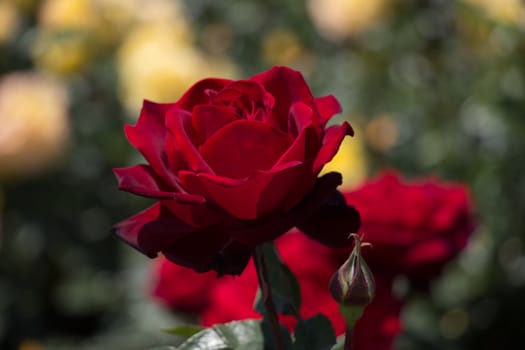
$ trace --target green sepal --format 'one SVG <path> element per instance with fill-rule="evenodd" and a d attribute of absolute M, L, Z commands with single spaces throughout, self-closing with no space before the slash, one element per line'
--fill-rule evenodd
<path fill-rule="evenodd" d="M 366 306 L 350 305 L 339 304 L 339 311 L 345 320 L 348 328 L 352 329 L 353 328 L 354 328 L 356 322 L 362 315 Z"/>

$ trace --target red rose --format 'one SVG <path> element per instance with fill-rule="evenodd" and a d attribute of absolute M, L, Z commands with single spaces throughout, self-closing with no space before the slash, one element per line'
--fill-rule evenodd
<path fill-rule="evenodd" d="M 356 190 L 345 194 L 348 204 L 355 206 L 361 215 L 362 225 L 360 230 L 364 235 L 364 241 L 372 243 L 373 248 L 363 250 L 363 255 L 373 272 L 391 275 L 405 274 L 415 282 L 423 285 L 438 274 L 446 262 L 456 256 L 466 245 L 467 241 L 475 226 L 468 192 L 464 185 L 443 183 L 435 180 L 405 183 L 395 173 L 385 173 L 377 179 L 369 182 Z"/>
<path fill-rule="evenodd" d="M 195 84 L 175 103 L 161 104 L 145 101 L 136 126 L 127 125 L 125 130 L 128 141 L 142 153 L 148 164 L 115 169 L 120 189 L 158 200 L 153 206 L 114 226 L 115 233 L 138 250 L 151 257 L 161 252 L 171 261 L 201 271 L 214 269 L 222 273 L 239 274 L 248 262 L 253 246 L 273 239 L 299 224 L 303 231 L 319 241 L 333 244 L 358 227 L 357 215 L 350 209 L 352 217 L 340 221 L 342 225 L 328 232 L 320 232 L 301 222 L 318 214 L 320 204 L 335 193 L 335 187 L 341 182 L 340 175 L 333 173 L 317 178 L 321 169 L 336 153 L 344 137 L 354 133 L 348 123 L 326 127 L 327 121 L 342 109 L 333 95 L 315 99 L 300 73 L 284 67 L 275 67 L 268 71 L 254 76 L 247 80 L 205 79 Z"/>
<path fill-rule="evenodd" d="M 209 304 L 210 292 L 218 280 L 215 272 L 198 273 L 191 269 L 178 265 L 172 263 L 163 258 L 157 261 L 153 267 L 152 296 L 168 308 L 190 313 L 201 313 Z"/>

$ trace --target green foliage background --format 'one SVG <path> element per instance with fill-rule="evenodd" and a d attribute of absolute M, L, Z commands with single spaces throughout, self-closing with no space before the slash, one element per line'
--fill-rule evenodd
<path fill-rule="evenodd" d="M 196 36 L 196 46 L 206 52 L 204 32 L 210 23 L 226 24 L 231 31 L 231 44 L 224 51 L 243 77 L 267 69 L 273 62 L 264 55 L 264 39 L 276 29 L 293 33 L 303 50 L 313 58 L 307 77 L 316 95 L 334 93 L 344 106 L 346 116 L 364 128 L 377 115 L 388 115 L 400 130 L 395 146 L 383 152 L 372 146 L 363 133 L 356 135 L 365 145 L 371 175 L 386 167 L 394 167 L 411 178 L 435 174 L 446 180 L 461 181 L 470 185 L 480 224 L 468 250 L 433 285 L 428 296 L 416 294 L 403 315 L 407 326 L 397 345 L 404 349 L 510 349 L 516 344 L 525 344 L 525 324 L 521 318 L 525 311 L 525 253 L 523 243 L 525 236 L 525 27 L 518 23 L 503 23 L 478 8 L 460 1 L 420 0 L 393 1 L 390 12 L 366 31 L 334 42 L 320 36 L 308 14 L 305 3 L 299 0 L 237 1 L 190 0 L 183 5 Z M 119 97 L 114 46 L 109 46 L 90 59 L 88 66 L 66 79 L 71 96 L 70 114 L 74 135 L 67 157 L 58 169 L 35 178 L 0 183 L 3 193 L 2 232 L 0 250 L 0 349 L 40 349 L 75 349 L 139 348 L 170 342 L 172 338 L 157 330 L 171 326 L 172 318 L 147 301 L 147 260 L 109 234 L 110 225 L 143 208 L 147 202 L 118 192 L 111 168 L 128 164 L 137 157 L 123 136 L 122 125 L 130 119 Z M 38 4 L 25 13 L 15 38 L 0 46 L 0 75 L 36 67 L 27 43 L 38 29 Z"/>

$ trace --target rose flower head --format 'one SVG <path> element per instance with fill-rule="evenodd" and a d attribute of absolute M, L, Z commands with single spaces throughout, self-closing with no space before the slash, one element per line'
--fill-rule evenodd
<path fill-rule="evenodd" d="M 319 171 L 333 158 L 345 136 L 354 134 L 348 122 L 327 127 L 328 120 L 342 109 L 334 96 L 314 98 L 301 73 L 285 67 L 275 67 L 248 79 L 235 81 L 225 79 L 209 78 L 196 82 L 177 102 L 161 104 L 145 101 L 137 124 L 125 126 L 125 133 L 130 143 L 142 153 L 147 163 L 114 170 L 119 182 L 119 189 L 158 200 L 153 206 L 114 226 L 115 234 L 151 258 L 161 252 L 171 261 L 201 272 L 213 269 L 220 273 L 240 274 L 246 265 L 254 246 L 274 239 L 299 224 L 302 231 L 318 241 L 333 244 L 357 229 L 359 224 L 357 212 L 349 218 L 348 209 L 331 231 L 309 230 L 309 224 L 302 221 L 320 214 L 322 205 L 337 193 L 336 188 L 342 181 L 338 173 L 330 173 L 318 178 Z"/>
<path fill-rule="evenodd" d="M 374 272 L 393 276 L 404 273 L 415 285 L 425 287 L 429 281 L 438 275 L 445 264 L 458 255 L 465 247 L 476 225 L 468 189 L 465 185 L 456 183 L 447 183 L 434 178 L 415 181 L 407 181 L 393 171 L 388 171 L 351 192 L 345 193 L 347 203 L 356 207 L 361 216 L 362 224 L 361 230 L 364 234 L 366 240 L 372 244 L 374 248 L 363 252 L 368 263 Z"/>

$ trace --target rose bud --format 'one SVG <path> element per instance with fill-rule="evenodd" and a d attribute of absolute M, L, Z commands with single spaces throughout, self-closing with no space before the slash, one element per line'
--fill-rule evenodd
<path fill-rule="evenodd" d="M 373 300 L 375 292 L 375 282 L 371 271 L 362 257 L 361 252 L 361 247 L 369 244 L 360 242 L 362 241 L 356 234 L 352 234 L 354 241 L 354 247 L 349 257 L 346 261 L 333 275 L 330 282 L 330 292 L 332 296 L 339 304 L 340 312 L 347 322 L 348 327 L 352 327 L 361 316 L 366 306 Z"/>

